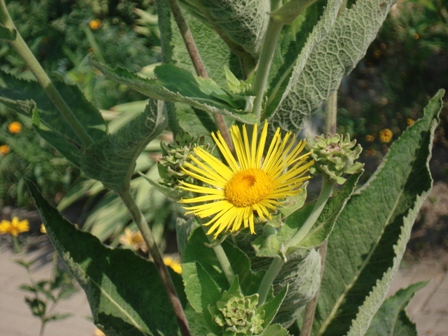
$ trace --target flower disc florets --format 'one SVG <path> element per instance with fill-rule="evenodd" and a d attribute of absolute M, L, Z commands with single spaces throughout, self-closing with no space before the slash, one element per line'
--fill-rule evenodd
<path fill-rule="evenodd" d="M 336 135 L 318 136 L 313 140 L 309 140 L 307 144 L 307 149 L 312 150 L 312 158 L 314 159 L 315 163 L 311 170 L 312 173 L 320 172 L 327 178 L 334 181 L 339 184 L 343 184 L 346 180 L 342 175 L 349 174 L 353 174 L 360 171 L 364 164 L 354 161 L 359 158 L 359 156 L 362 151 L 362 147 L 358 144 L 355 148 L 356 140 L 350 141 L 350 137 L 347 133 L 345 139 L 343 135 L 335 134 Z"/>

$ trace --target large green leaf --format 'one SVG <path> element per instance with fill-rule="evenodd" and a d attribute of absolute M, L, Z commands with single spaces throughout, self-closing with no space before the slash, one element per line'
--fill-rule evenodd
<path fill-rule="evenodd" d="M 163 105 L 159 107 L 156 101 L 150 100 L 144 112 L 113 134 L 109 134 L 100 141 L 93 144 L 83 151 L 81 162 L 81 168 L 88 177 L 101 181 L 106 187 L 118 192 L 122 192 L 128 185 L 134 170 L 137 158 L 148 143 L 158 135 L 165 129 L 167 120 Z"/>
<path fill-rule="evenodd" d="M 33 119 L 33 124 L 37 132 L 49 143 L 76 166 L 80 166 L 81 142 L 70 126 L 52 103 L 47 95 L 37 82 L 21 80 L 11 75 L 5 73 L 1 73 L 1 77 L 7 87 L 0 88 L 0 102 L 11 108 L 17 112 Z M 54 84 L 68 105 L 70 107 L 93 141 L 99 141 L 106 134 L 107 128 L 106 124 L 98 110 L 87 101 L 79 89 L 75 86 L 56 81 L 55 80 Z"/>
<path fill-rule="evenodd" d="M 409 286 L 408 288 L 399 290 L 395 295 L 385 300 L 373 319 L 371 324 L 365 336 L 374 336 L 378 335 L 387 336 L 418 336 L 415 324 L 409 320 L 405 310 L 407 305 L 413 297 L 416 291 L 424 287 L 428 282 L 421 282 Z"/>
<path fill-rule="evenodd" d="M 95 324 L 109 335 L 115 336 L 159 335 L 161 331 L 164 335 L 178 335 L 178 330 L 175 316 L 154 264 L 138 256 L 130 250 L 111 249 L 101 244 L 97 238 L 88 233 L 80 231 L 62 217 L 41 195 L 33 183 L 28 183 L 29 188 L 47 230 L 48 236 L 59 255 L 86 293 L 90 306 Z M 173 272 L 170 273 L 182 302 L 186 302 L 180 275 Z"/>
<path fill-rule="evenodd" d="M 282 96 L 288 85 L 292 72 L 296 77 L 298 72 L 302 71 L 311 53 L 317 45 L 323 41 L 329 33 L 335 22 L 343 0 L 325 0 L 319 0 L 311 6 L 290 25 L 284 27 L 281 34 L 270 72 L 269 83 L 267 107 L 267 116 L 271 116 L 280 102 Z"/>
<path fill-rule="evenodd" d="M 264 39 L 264 36 L 268 25 L 271 6 L 270 0 L 185 0 L 191 7 L 195 13 L 206 21 L 226 40 L 230 40 L 238 45 L 251 55 L 256 56 Z"/>
<path fill-rule="evenodd" d="M 334 12 L 336 2 L 330 1 L 323 18 L 316 27 L 303 50 L 295 65 L 287 87 L 279 104 L 272 115 L 274 124 L 286 129 L 299 129 L 303 127 L 303 121 L 307 119 L 313 111 L 317 109 L 339 86 L 340 82 L 355 66 L 364 55 L 368 47 L 375 37 L 384 20 L 390 8 L 396 0 L 363 0 L 358 2 L 350 8 L 344 9 L 337 18 L 336 22 L 325 30 L 321 23 L 328 18 L 327 13 L 331 10 L 333 16 L 339 12 Z"/>
<path fill-rule="evenodd" d="M 122 68 L 112 69 L 92 59 L 91 63 L 107 76 L 116 81 L 127 85 L 139 92 L 153 98 L 178 103 L 184 103 L 196 108 L 213 114 L 217 113 L 225 115 L 246 123 L 254 123 L 256 119 L 255 115 L 244 112 L 246 102 L 244 97 L 236 96 L 225 91 L 221 88 L 213 80 L 194 76 L 185 70 L 176 67 L 170 64 L 164 64 L 156 68 L 155 72 L 158 78 L 156 79 L 145 79 Z"/>
<path fill-rule="evenodd" d="M 443 91 L 441 89 L 425 108 L 424 117 L 409 128 L 402 135 L 392 146 L 377 172 L 359 193 L 352 196 L 339 216 L 328 242 L 328 251 L 318 303 L 314 328 L 316 335 L 361 335 L 365 333 L 375 313 L 383 301 L 398 267 L 408 241 L 411 229 L 419 209 L 432 186 L 432 180 L 428 167 L 434 130 L 438 123 L 438 116 L 442 106 Z"/>

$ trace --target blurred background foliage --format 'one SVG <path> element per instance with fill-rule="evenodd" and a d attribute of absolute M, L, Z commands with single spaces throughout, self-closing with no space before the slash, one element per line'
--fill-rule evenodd
<path fill-rule="evenodd" d="M 113 66 L 119 65 L 137 72 L 145 72 L 145 67 L 160 61 L 160 39 L 154 1 L 150 0 L 41 0 L 8 1 L 8 8 L 19 31 L 47 72 L 79 86 L 91 102 L 100 109 L 111 130 L 116 130 L 143 110 L 145 104 L 144 97 L 124 86 L 108 80 L 88 64 L 87 57 L 92 51 L 100 59 Z M 438 88 L 448 88 L 448 0 L 425 0 L 403 1 L 399 0 L 366 55 L 349 77 L 343 80 L 339 93 L 338 133 L 347 133 L 361 143 L 368 176 L 380 161 L 389 147 L 402 131 L 422 115 L 422 108 Z M 124 228 L 131 223 L 130 216 L 113 193 L 104 190 L 100 183 L 86 179 L 60 155 L 38 138 L 28 123 L 1 106 L 0 115 L 0 206 L 32 207 L 23 180 L 26 176 L 36 181 L 47 199 L 64 211 L 70 219 L 109 243 L 117 245 Z M 166 246 L 167 237 L 173 234 L 176 218 L 180 211 L 177 205 L 159 193 L 136 173 L 132 182 L 138 203 L 162 246 Z M 152 179 L 159 179 L 155 163 L 160 155 L 160 140 L 170 141 L 170 133 L 164 133 L 160 138 L 150 143 L 137 162 L 137 169 Z M 0 69 L 20 77 L 33 79 L 23 62 L 5 42 L 0 47 Z M 448 117 L 445 109 L 435 142 L 446 153 L 447 146 L 445 134 L 448 130 Z M 17 120 L 24 126 L 20 133 L 12 134 L 7 126 Z M 445 160 L 442 176 L 446 177 L 448 170 Z"/>

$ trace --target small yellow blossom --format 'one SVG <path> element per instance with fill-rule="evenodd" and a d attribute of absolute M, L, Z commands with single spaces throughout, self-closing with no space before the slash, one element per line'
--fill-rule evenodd
<path fill-rule="evenodd" d="M 376 138 L 372 135 L 366 135 L 365 138 L 366 141 L 369 142 L 373 142 L 375 139 Z"/>
<path fill-rule="evenodd" d="M 131 231 L 129 228 L 125 228 L 125 230 L 124 235 L 120 236 L 119 240 L 121 244 L 127 247 L 131 247 L 134 251 L 140 250 L 144 252 L 147 252 L 147 247 L 141 234 L 139 231 L 135 232 Z"/>
<path fill-rule="evenodd" d="M 91 20 L 89 23 L 89 27 L 93 30 L 98 30 L 101 26 L 101 21 L 98 19 L 94 19 L 96 20 Z"/>
<path fill-rule="evenodd" d="M 414 39 L 417 40 L 420 38 L 420 34 L 416 33 L 414 33 L 413 36 Z"/>
<path fill-rule="evenodd" d="M 22 124 L 19 122 L 16 121 L 9 124 L 8 127 L 9 132 L 13 134 L 17 134 L 21 132 L 22 128 Z"/>
<path fill-rule="evenodd" d="M 163 258 L 164 264 L 169 267 L 173 269 L 173 271 L 181 275 L 182 269 L 181 265 L 178 260 L 168 256 L 164 257 Z"/>
<path fill-rule="evenodd" d="M 48 233 L 47 232 L 45 227 L 43 223 L 42 223 L 40 227 L 40 232 L 44 234 Z"/>
<path fill-rule="evenodd" d="M 415 122 L 412 118 L 408 118 L 407 117 L 406 122 L 408 126 L 412 126 Z"/>
<path fill-rule="evenodd" d="M 12 221 L 2 220 L 0 223 L 0 234 L 10 234 L 16 237 L 21 233 L 23 232 L 27 232 L 29 229 L 29 224 L 28 220 L 25 220 L 19 221 L 18 217 L 13 217 Z"/>
<path fill-rule="evenodd" d="M 0 153 L 1 155 L 5 155 L 9 153 L 10 152 L 10 148 L 9 146 L 5 144 L 6 145 L 1 145 L 0 148 Z"/>
<path fill-rule="evenodd" d="M 374 54 L 374 58 L 378 58 L 380 57 L 382 53 L 381 50 L 376 49 L 376 51 L 375 49 L 373 56 Z"/>
<path fill-rule="evenodd" d="M 384 143 L 388 143 L 392 140 L 393 134 L 393 132 L 389 129 L 387 128 L 381 131 L 380 132 L 379 137 L 381 142 Z"/>

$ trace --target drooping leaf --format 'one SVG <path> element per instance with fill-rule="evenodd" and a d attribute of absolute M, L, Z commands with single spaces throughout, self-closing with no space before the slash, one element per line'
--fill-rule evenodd
<path fill-rule="evenodd" d="M 88 177 L 101 181 L 104 185 L 112 190 L 119 192 L 123 191 L 127 186 L 134 171 L 135 165 L 137 158 L 148 143 L 158 135 L 165 129 L 167 121 L 166 114 L 163 107 L 159 107 L 157 102 L 150 100 L 144 112 L 113 134 L 109 134 L 100 141 L 95 143 L 84 150 L 81 160 L 81 168 Z"/>
<path fill-rule="evenodd" d="M 420 282 L 400 290 L 391 297 L 384 301 L 380 308 L 375 315 L 370 326 L 365 335 L 370 336 L 382 335 L 387 336 L 418 336 L 415 323 L 411 322 L 405 311 L 406 307 L 417 291 L 425 286 L 428 282 Z"/>
<path fill-rule="evenodd" d="M 231 117 L 236 120 L 248 123 L 254 123 L 256 119 L 255 115 L 244 112 L 245 106 L 245 99 L 235 99 L 223 90 L 215 83 L 210 79 L 197 77 L 186 71 L 169 64 L 165 64 L 158 67 L 157 73 L 161 76 L 161 79 L 145 79 L 122 68 L 112 69 L 92 59 L 91 63 L 107 76 L 116 81 L 127 85 L 139 92 L 153 98 L 178 103 L 184 103 L 213 114 L 218 113 Z"/>
<path fill-rule="evenodd" d="M 279 104 L 272 115 L 272 121 L 275 126 L 279 126 L 284 129 L 302 129 L 304 120 L 309 117 L 311 113 L 337 89 L 343 77 L 347 75 L 364 55 L 368 47 L 373 40 L 386 17 L 390 7 L 394 4 L 395 0 L 366 0 L 357 2 L 350 8 L 344 9 L 337 18 L 335 24 L 329 26 L 329 33 L 321 24 L 322 20 L 315 26 L 316 35 L 312 34 L 308 41 L 311 47 L 305 46 L 296 62 L 287 87 Z M 328 8 L 324 14 L 324 18 L 334 3 L 330 2 Z"/>
<path fill-rule="evenodd" d="M 28 186 L 47 230 L 48 236 L 64 263 L 77 280 L 86 293 L 90 306 L 95 324 L 105 331 L 107 335 L 118 336 L 159 335 L 159 330 L 166 335 L 176 335 L 178 331 L 176 320 L 172 309 L 154 264 L 138 256 L 130 250 L 112 249 L 106 247 L 95 237 L 88 233 L 80 231 L 67 221 L 42 197 L 34 184 L 30 182 Z M 175 286 L 182 303 L 186 302 L 180 275 L 170 271 Z"/>
<path fill-rule="evenodd" d="M 365 333 L 375 313 L 383 301 L 398 267 L 406 246 L 412 226 L 419 210 L 432 185 L 432 179 L 429 172 L 428 164 L 434 131 L 442 105 L 441 99 L 444 93 L 441 89 L 425 108 L 424 117 L 406 130 L 400 138 L 390 147 L 389 152 L 373 177 L 358 193 L 352 196 L 339 216 L 328 242 L 327 258 L 320 291 L 314 327 L 315 335 L 361 335 Z"/>

